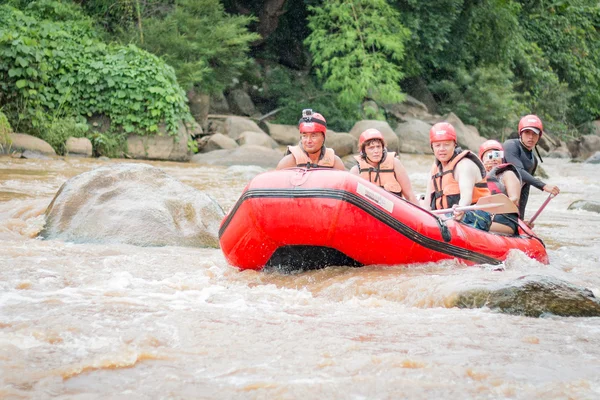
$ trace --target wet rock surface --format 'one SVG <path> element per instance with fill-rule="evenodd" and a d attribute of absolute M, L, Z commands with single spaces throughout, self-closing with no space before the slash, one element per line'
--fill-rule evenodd
<path fill-rule="evenodd" d="M 571 203 L 568 208 L 570 210 L 583 210 L 593 212 L 600 213 L 600 202 L 585 200 L 578 200 Z"/>
<path fill-rule="evenodd" d="M 460 308 L 479 308 L 486 307 L 507 314 L 537 317 L 548 315 L 583 317 L 591 317 L 600 316 L 600 302 L 590 290 L 559 279 L 554 277 L 534 275 L 522 277 L 514 281 L 496 286 L 472 289 L 460 293 L 454 305 Z"/>
<path fill-rule="evenodd" d="M 98 168 L 73 177 L 63 184 L 46 210 L 46 224 L 39 236 L 45 239 L 58 239 L 80 243 L 121 243 L 142 246 L 167 246 L 218 247 L 218 228 L 224 214 L 223 210 L 209 195 L 187 185 L 168 175 L 159 168 L 144 164 L 123 163 Z"/>

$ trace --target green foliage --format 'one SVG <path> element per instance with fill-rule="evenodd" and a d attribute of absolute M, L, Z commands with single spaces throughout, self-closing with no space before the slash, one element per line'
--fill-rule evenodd
<path fill-rule="evenodd" d="M 570 119 L 577 124 L 596 118 L 600 116 L 600 57 L 600 5 L 597 1 L 587 0 L 573 0 L 558 2 L 524 2 L 524 9 L 522 21 L 524 35 L 528 41 L 536 43 L 543 52 L 551 67 L 555 71 L 561 82 L 566 82 L 574 93 L 570 106 Z"/>
<path fill-rule="evenodd" d="M 444 99 L 442 103 L 442 111 L 447 112 L 452 111 L 459 115 L 463 122 L 477 126 L 483 136 L 491 138 L 501 138 L 504 128 L 514 126 L 515 121 L 520 114 L 521 106 L 512 87 L 512 74 L 509 70 L 501 69 L 497 67 L 484 67 L 475 69 L 471 74 L 463 70 L 457 76 L 457 81 L 442 81 L 432 86 L 432 90 L 440 97 Z"/>
<path fill-rule="evenodd" d="M 39 130 L 41 138 L 47 142 L 56 150 L 58 154 L 62 155 L 66 154 L 66 142 L 69 137 L 84 137 L 88 130 L 88 126 L 86 122 L 72 117 L 66 117 L 62 118 L 58 118 L 51 121 L 44 121 Z"/>
<path fill-rule="evenodd" d="M 296 125 L 301 116 L 301 109 L 310 108 L 326 117 L 328 128 L 337 131 L 349 131 L 357 120 L 360 119 L 359 108 L 355 106 L 348 106 L 339 102 L 335 93 L 318 88 L 311 76 L 279 66 L 271 69 L 266 76 L 265 85 L 267 89 L 265 95 L 277 99 L 277 105 L 280 110 L 276 115 L 274 122 L 285 124 Z"/>
<path fill-rule="evenodd" d="M 410 32 L 399 22 L 399 14 L 384 0 L 331 0 L 318 7 L 308 7 L 312 14 L 309 18 L 309 27 L 312 32 L 305 41 L 313 56 L 313 65 L 317 67 L 317 75 L 325 80 L 324 88 L 338 93 L 340 102 L 348 105 L 360 103 L 367 97 L 384 102 L 397 102 L 403 99 L 399 83 L 403 76 L 400 65 L 404 54 L 404 44 Z"/>
<path fill-rule="evenodd" d="M 126 146 L 126 135 L 122 133 L 113 134 L 97 132 L 90 132 L 87 136 L 92 143 L 94 155 L 95 157 L 104 156 L 112 158 L 123 156 Z"/>
<path fill-rule="evenodd" d="M 0 110 L 0 150 L 4 150 L 3 147 L 10 144 L 11 140 L 10 139 L 10 133 L 13 133 L 12 128 L 5 114 Z"/>
<path fill-rule="evenodd" d="M 251 42 L 259 38 L 257 34 L 248 31 L 247 26 L 255 18 L 244 16 L 233 16 L 226 14 L 221 3 L 217 0 L 180 0 L 174 9 L 163 18 L 149 18 L 143 20 L 144 42 L 140 42 L 139 35 L 135 33 L 135 39 L 140 46 L 155 54 L 160 55 L 175 68 L 179 82 L 186 89 L 196 86 L 206 93 L 213 93 L 221 91 L 232 83 L 249 61 L 247 54 Z"/>
<path fill-rule="evenodd" d="M 126 132 L 135 132 L 139 134 L 155 134 L 161 121 L 165 123 L 170 133 L 176 134 L 178 121 L 189 117 L 184 93 L 177 83 L 173 69 L 158 58 L 134 46 L 107 45 L 97 40 L 89 30 L 89 24 L 68 20 L 60 22 L 36 18 L 4 4 L 0 10 L 0 92 L 5 93 L 6 112 L 13 115 L 12 119 L 24 124 L 24 127 L 39 135 L 43 127 L 53 123 L 59 116 L 91 116 L 95 114 L 105 114 L 111 119 L 113 127 L 117 126 Z M 38 12 L 34 6 L 39 2 L 32 2 L 27 7 L 35 17 Z M 84 16 L 77 14 L 71 17 L 80 17 L 85 22 Z"/>
<path fill-rule="evenodd" d="M 515 86 L 516 90 L 519 94 L 523 107 L 521 115 L 533 113 L 539 116 L 543 120 L 546 130 L 562 136 L 568 133 L 572 128 L 568 118 L 568 114 L 573 94 L 566 82 L 561 82 L 541 50 L 535 43 L 523 42 L 522 47 L 518 48 L 519 53 L 515 62 L 513 69 L 519 78 Z"/>

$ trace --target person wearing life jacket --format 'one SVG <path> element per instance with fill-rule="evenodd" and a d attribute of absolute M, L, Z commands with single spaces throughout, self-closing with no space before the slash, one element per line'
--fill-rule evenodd
<path fill-rule="evenodd" d="M 342 161 L 331 148 L 326 148 L 324 144 L 327 126 L 325 118 L 320 113 L 315 113 L 310 109 L 306 109 L 302 111 L 302 117 L 299 121 L 300 143 L 296 146 L 288 146 L 288 150 L 286 154 L 278 164 L 276 170 L 287 168 L 297 167 L 310 168 L 330 168 L 342 170 L 346 170 Z"/>
<path fill-rule="evenodd" d="M 457 144 L 457 138 L 455 129 L 450 123 L 443 122 L 433 125 L 430 131 L 430 142 L 435 158 L 431 170 L 423 205 L 427 209 L 437 210 L 473 205 L 482 197 L 491 195 L 485 180 L 485 168 L 477 156 L 469 150 L 463 151 Z M 492 222 L 490 213 L 482 210 L 460 211 L 454 210 L 453 215 L 454 219 L 463 223 L 481 230 L 488 231 Z"/>
<path fill-rule="evenodd" d="M 388 191 L 406 199 L 413 204 L 418 205 L 417 199 L 413 192 L 411 183 L 408 175 L 402 163 L 396 158 L 394 152 L 388 152 L 386 148 L 386 142 L 381 132 L 376 129 L 368 129 L 360 134 L 358 145 L 359 155 L 354 157 L 359 164 L 350 169 L 350 173 L 357 175 L 383 188 Z"/>
<path fill-rule="evenodd" d="M 540 190 L 557 195 L 561 190 L 556 186 L 547 184 L 533 176 L 538 166 L 538 160 L 532 152 L 543 134 L 543 124 L 539 117 L 535 115 L 525 115 L 519 122 L 518 127 L 519 139 L 510 139 L 504 142 L 504 158 L 505 162 L 512 164 L 516 167 L 519 172 L 523 182 L 520 195 L 519 204 L 519 215 L 524 218 L 530 190 L 530 187 L 533 186 Z M 527 221 L 523 221 L 531 227 L 534 226 Z"/>
<path fill-rule="evenodd" d="M 487 173 L 486 179 L 488 187 L 492 195 L 501 193 L 505 195 L 518 207 L 521 188 L 521 179 L 518 170 L 511 164 L 502 162 L 504 153 L 502 145 L 497 140 L 488 140 L 480 146 L 479 155 Z M 505 214 L 494 214 L 492 220 L 490 231 L 495 232 L 512 235 L 517 234 L 519 213 L 507 213 Z"/>

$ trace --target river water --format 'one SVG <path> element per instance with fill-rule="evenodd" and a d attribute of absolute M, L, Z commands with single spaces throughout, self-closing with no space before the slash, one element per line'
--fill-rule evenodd
<path fill-rule="evenodd" d="M 60 186 L 72 176 L 118 160 L 107 161 L 74 159 L 40 160 L 4 159 L 0 161 L 0 399 L 84 399 L 107 398 L 297 399 L 302 398 L 359 399 L 434 398 L 585 399 L 600 398 L 600 318 L 528 317 L 502 314 L 489 309 L 460 309 L 450 307 L 461 289 L 511 281 L 525 275 L 549 275 L 588 288 L 600 297 L 599 215 L 584 211 L 566 211 L 571 201 L 600 197 L 600 166 L 549 159 L 543 165 L 552 182 L 561 188 L 561 194 L 552 200 L 538 219 L 535 230 L 547 243 L 551 265 L 544 266 L 515 251 L 501 268 L 489 266 L 467 267 L 454 262 L 403 267 L 330 268 L 293 275 L 237 270 L 227 264 L 220 250 L 176 247 L 147 248 L 128 245 L 77 244 L 35 239 L 44 223 L 44 211 Z M 185 183 L 207 192 L 229 211 L 249 179 L 263 170 L 257 167 L 201 167 L 191 164 L 151 162 Z M 417 193 L 424 192 L 431 157 L 401 155 Z M 547 196 L 533 188 L 527 214 L 536 211 Z"/>

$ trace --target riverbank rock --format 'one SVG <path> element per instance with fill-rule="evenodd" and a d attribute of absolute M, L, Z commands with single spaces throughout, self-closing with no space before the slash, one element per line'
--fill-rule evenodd
<path fill-rule="evenodd" d="M 233 139 L 220 133 L 216 133 L 209 136 L 205 136 L 201 138 L 198 142 L 198 148 L 200 153 L 205 153 L 217 150 L 226 149 L 231 149 L 235 148 L 239 146 L 237 142 Z"/>
<path fill-rule="evenodd" d="M 584 161 L 585 163 L 592 164 L 600 164 L 600 151 L 598 151 L 594 153 L 594 154 Z"/>
<path fill-rule="evenodd" d="M 224 119 L 223 128 L 224 132 L 223 133 L 235 140 L 239 138 L 242 133 L 247 131 L 265 133 L 252 119 L 236 116 L 229 116 Z"/>
<path fill-rule="evenodd" d="M 502 284 L 496 287 L 471 289 L 459 294 L 455 305 L 460 308 L 476 308 L 487 307 L 507 314 L 539 317 L 548 314 L 563 316 L 592 317 L 600 316 L 600 300 L 589 290 L 551 276 L 524 276 L 512 282 Z"/>
<path fill-rule="evenodd" d="M 55 156 L 56 154 L 55 150 L 45 141 L 41 139 L 27 134 L 15 133 L 10 133 L 10 145 L 3 146 L 7 152 L 12 152 L 14 151 L 23 153 L 23 152 L 27 151 L 35 153 L 39 153 L 46 155 Z"/>
<path fill-rule="evenodd" d="M 45 239 L 57 239 L 81 243 L 121 243 L 142 246 L 165 246 L 218 247 L 218 231 L 220 222 L 224 216 L 223 210 L 209 195 L 182 183 L 158 168 L 144 164 L 123 163 L 105 166 L 77 175 L 63 184 L 46 210 L 46 225 L 39 235 Z"/>
<path fill-rule="evenodd" d="M 332 148 L 337 156 L 342 157 L 357 152 L 357 144 L 358 140 L 353 136 L 347 133 L 339 133 L 329 130 L 328 129 L 326 136 L 325 146 Z"/>
<path fill-rule="evenodd" d="M 127 155 L 132 158 L 139 159 L 161 160 L 170 161 L 188 161 L 191 155 L 188 146 L 188 140 L 190 136 L 183 122 L 179 122 L 177 136 L 169 136 L 163 126 L 160 128 L 161 132 L 160 135 L 142 135 L 132 134 L 127 137 Z"/>
<path fill-rule="evenodd" d="M 293 125 L 272 124 L 267 122 L 265 124 L 267 129 L 268 134 L 278 143 L 282 145 L 297 145 L 300 140 L 300 136 L 299 131 L 297 126 Z"/>
<path fill-rule="evenodd" d="M 477 154 L 482 143 L 486 141 L 486 139 L 480 136 L 479 133 L 475 127 L 466 125 L 453 113 L 451 112 L 437 122 L 448 122 L 454 127 L 456 131 L 458 144 L 465 150 L 470 150 Z"/>
<path fill-rule="evenodd" d="M 93 149 L 91 141 L 87 138 L 79 138 L 69 137 L 66 142 L 65 146 L 67 155 L 71 156 L 82 157 L 91 157 L 93 153 Z"/>
<path fill-rule="evenodd" d="M 429 140 L 429 132 L 432 126 L 432 125 L 417 119 L 398 124 L 395 131 L 400 140 L 400 150 L 402 153 L 423 154 L 433 154 Z"/>
<path fill-rule="evenodd" d="M 568 206 L 568 210 L 584 210 L 586 211 L 600 213 L 600 202 L 585 200 L 578 200 L 573 202 Z"/>
<path fill-rule="evenodd" d="M 567 143 L 567 146 L 571 154 L 572 158 L 578 161 L 583 161 L 589 158 L 594 155 L 598 151 L 600 151 L 600 136 L 594 135 L 584 135 L 576 139 Z"/>
<path fill-rule="evenodd" d="M 263 132 L 258 132 L 246 131 L 241 133 L 236 141 L 240 146 L 245 145 L 254 145 L 274 149 L 278 147 L 278 143 L 272 138 L 267 134 Z"/>
<path fill-rule="evenodd" d="M 249 165 L 259 166 L 265 168 L 275 168 L 279 162 L 283 157 L 283 152 L 276 149 L 272 149 L 260 146 L 250 145 L 245 145 L 232 149 L 217 150 L 206 153 L 200 153 L 193 156 L 191 162 L 199 164 L 218 166 Z"/>

